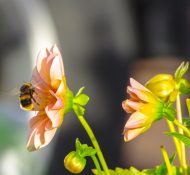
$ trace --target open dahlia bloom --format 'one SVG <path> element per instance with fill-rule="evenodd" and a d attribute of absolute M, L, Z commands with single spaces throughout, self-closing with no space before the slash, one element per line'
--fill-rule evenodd
<path fill-rule="evenodd" d="M 45 146 L 50 143 L 55 134 L 57 130 L 61 125 L 63 121 L 63 116 L 67 108 L 68 110 L 68 92 L 69 90 L 66 84 L 65 76 L 62 58 L 61 54 L 56 45 L 51 48 L 45 48 L 40 51 L 37 57 L 36 65 L 33 71 L 32 78 L 32 85 L 35 91 L 33 95 L 34 99 L 33 101 L 34 109 L 32 110 L 36 111 L 36 115 L 30 119 L 29 125 L 30 131 L 28 140 L 27 147 L 29 151 L 33 151 L 41 148 Z"/>
<path fill-rule="evenodd" d="M 145 132 L 151 126 L 153 122 L 162 118 L 163 117 L 163 113 L 164 103 L 158 98 L 149 90 L 132 78 L 130 80 L 130 86 L 127 87 L 127 92 L 130 94 L 131 98 L 126 100 L 122 102 L 122 106 L 124 110 L 128 113 L 132 113 L 124 127 L 124 139 L 125 141 L 129 141 L 133 139 L 139 135 Z"/>

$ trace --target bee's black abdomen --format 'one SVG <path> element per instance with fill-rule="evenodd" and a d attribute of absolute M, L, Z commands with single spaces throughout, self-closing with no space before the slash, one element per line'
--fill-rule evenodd
<path fill-rule="evenodd" d="M 32 100 L 29 98 L 24 99 L 20 100 L 21 105 L 24 107 L 28 106 L 32 104 Z"/>

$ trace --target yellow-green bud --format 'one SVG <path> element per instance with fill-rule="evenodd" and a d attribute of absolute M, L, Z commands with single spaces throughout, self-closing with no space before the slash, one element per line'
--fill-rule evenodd
<path fill-rule="evenodd" d="M 146 87 L 156 95 L 156 96 L 165 101 L 175 101 L 177 93 L 176 87 L 176 83 L 174 77 L 172 75 L 168 74 L 158 74 L 152 78 L 146 83 Z"/>
<path fill-rule="evenodd" d="M 79 154 L 74 151 L 70 152 L 65 158 L 64 161 L 64 165 L 67 170 L 74 174 L 78 174 L 78 173 L 82 172 L 86 164 L 86 160 L 85 158 L 80 156 Z"/>
<path fill-rule="evenodd" d="M 178 88 L 181 94 L 190 94 L 190 85 L 189 81 L 183 78 L 183 79 L 180 80 L 178 84 Z"/>

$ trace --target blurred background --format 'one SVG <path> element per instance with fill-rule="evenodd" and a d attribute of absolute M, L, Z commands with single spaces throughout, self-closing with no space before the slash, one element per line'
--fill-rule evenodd
<path fill-rule="evenodd" d="M 79 137 L 81 142 L 91 144 L 82 127 L 73 112 L 66 115 L 62 126 L 51 143 L 47 147 L 36 152 L 29 153 L 26 149 L 26 145 L 28 130 L 28 121 L 31 116 L 28 112 L 22 111 L 19 106 L 17 90 L 24 82 L 29 82 L 37 53 L 43 46 L 57 44 L 63 56 L 68 85 L 74 93 L 82 86 L 86 87 L 85 91 L 91 98 L 86 110 L 86 117 L 95 132 L 109 167 L 113 168 L 117 166 L 126 167 L 135 166 L 140 169 L 153 167 L 163 161 L 159 148 L 161 144 L 165 145 L 171 155 L 174 151 L 171 138 L 162 135 L 162 131 L 167 131 L 167 127 L 164 122 L 158 122 L 146 133 L 129 143 L 124 143 L 122 134 L 123 128 L 128 117 L 121 108 L 121 103 L 126 97 L 126 87 L 129 77 L 133 77 L 140 82 L 144 83 L 157 73 L 173 73 L 182 60 L 190 60 L 190 1 L 186 0 L 153 0 L 94 0 L 90 1 L 86 0 L 0 0 L 0 89 L 1 93 L 0 104 L 0 175 L 53 175 L 71 174 L 63 166 L 63 160 L 67 153 L 74 149 L 75 138 Z M 86 170 L 80 174 L 91 174 L 92 163 L 89 159 Z"/>

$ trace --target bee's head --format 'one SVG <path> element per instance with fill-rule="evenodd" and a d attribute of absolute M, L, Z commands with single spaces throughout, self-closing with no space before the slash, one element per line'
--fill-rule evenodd
<path fill-rule="evenodd" d="M 23 92 L 31 88 L 32 86 L 32 84 L 30 83 L 25 83 L 20 87 L 20 91 Z"/>

